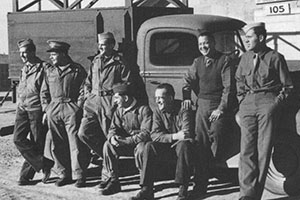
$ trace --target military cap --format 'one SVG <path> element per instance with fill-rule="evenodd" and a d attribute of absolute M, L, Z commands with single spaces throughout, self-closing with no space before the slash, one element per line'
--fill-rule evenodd
<path fill-rule="evenodd" d="M 115 40 L 114 35 L 110 32 L 105 32 L 98 34 L 98 41 L 109 39 L 111 39 Z"/>
<path fill-rule="evenodd" d="M 118 83 L 114 84 L 112 89 L 114 94 L 119 93 L 121 95 L 131 95 L 132 93 L 131 88 L 131 84 L 128 82 L 124 82 L 122 83 Z"/>
<path fill-rule="evenodd" d="M 19 48 L 24 47 L 32 46 L 35 47 L 35 46 L 32 39 L 28 38 L 20 40 L 17 42 L 17 44 Z"/>
<path fill-rule="evenodd" d="M 60 41 L 54 40 L 48 40 L 47 42 L 50 48 L 50 49 L 47 50 L 47 52 L 64 52 L 69 50 L 70 46 L 68 43 Z"/>
<path fill-rule="evenodd" d="M 256 27 L 260 27 L 265 29 L 265 23 L 263 22 L 256 22 L 258 23 L 254 23 L 248 24 L 243 27 L 243 31 L 246 33 L 251 29 Z"/>

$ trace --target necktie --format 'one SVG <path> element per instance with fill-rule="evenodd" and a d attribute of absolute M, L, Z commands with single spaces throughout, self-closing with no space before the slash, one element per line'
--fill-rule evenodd
<path fill-rule="evenodd" d="M 207 57 L 205 63 L 206 67 L 208 67 L 212 64 L 212 60 L 208 58 Z"/>
<path fill-rule="evenodd" d="M 258 54 L 254 54 L 253 60 L 254 70 L 254 72 L 257 68 L 259 63 L 259 58 Z"/>

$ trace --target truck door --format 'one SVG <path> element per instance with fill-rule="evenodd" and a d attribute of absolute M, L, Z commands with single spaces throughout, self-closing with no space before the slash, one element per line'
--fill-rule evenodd
<path fill-rule="evenodd" d="M 153 99 L 156 86 L 160 83 L 168 82 L 174 86 L 176 94 L 176 98 L 181 99 L 182 97 L 181 89 L 183 84 L 182 79 L 183 75 L 188 69 L 192 65 L 193 61 L 199 54 L 197 38 L 195 32 L 184 30 L 179 29 L 169 30 L 160 29 L 158 30 L 153 30 L 148 33 L 145 39 L 145 54 L 144 56 L 145 68 L 142 74 L 145 81 L 146 88 L 149 98 L 150 106 L 153 107 L 155 103 Z"/>

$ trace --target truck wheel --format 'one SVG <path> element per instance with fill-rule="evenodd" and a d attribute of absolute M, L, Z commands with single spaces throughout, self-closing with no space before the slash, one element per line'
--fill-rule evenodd
<path fill-rule="evenodd" d="M 270 163 L 266 181 L 265 188 L 269 191 L 276 194 L 284 195 L 288 195 L 292 196 L 300 194 L 300 137 L 295 134 L 286 133 L 281 135 L 285 135 L 277 139 L 273 149 Z"/>

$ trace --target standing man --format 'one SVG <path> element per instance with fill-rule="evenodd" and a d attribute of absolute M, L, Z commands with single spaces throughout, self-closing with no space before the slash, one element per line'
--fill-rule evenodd
<path fill-rule="evenodd" d="M 114 84 L 122 82 L 130 82 L 131 73 L 128 67 L 124 63 L 120 55 L 114 50 L 115 42 L 113 34 L 109 32 L 98 34 L 98 45 L 99 53 L 93 60 L 85 84 L 86 100 L 84 104 L 84 111 L 79 132 L 79 138 L 84 143 L 99 156 L 102 156 L 103 147 L 110 126 L 114 105 L 113 107 L 112 97 L 113 93 L 112 88 Z M 88 157 L 89 153 L 85 151 L 86 156 Z M 81 184 L 84 185 L 84 180 Z"/>
<path fill-rule="evenodd" d="M 151 141 L 150 133 L 152 124 L 152 112 L 149 106 L 141 105 L 137 101 L 133 96 L 132 86 L 125 83 L 118 83 L 113 86 L 114 102 L 118 107 L 113 116 L 111 125 L 108 132 L 107 139 L 103 148 L 103 157 L 102 180 L 100 186 L 103 195 L 110 195 L 119 192 L 121 189 L 119 181 L 119 175 L 118 162 L 120 154 L 129 156 L 134 155 L 137 168 L 141 169 L 142 157 L 142 153 L 146 141 Z"/>
<path fill-rule="evenodd" d="M 59 178 L 56 182 L 56 186 L 62 186 L 72 182 L 72 169 L 78 181 L 81 181 L 82 168 L 85 168 L 83 160 L 86 156 L 81 154 L 81 146 L 85 146 L 80 141 L 77 134 L 82 116 L 82 107 L 84 99 L 84 81 L 86 77 L 86 73 L 83 67 L 79 64 L 72 61 L 68 54 L 68 52 L 70 45 L 64 42 L 59 41 L 49 40 L 48 42 L 50 49 L 46 51 L 50 53 L 50 58 L 53 64 L 53 66 L 46 68 L 46 75 L 42 87 L 41 94 L 43 109 L 46 113 L 50 133 L 52 137 L 53 145 L 53 151 L 54 159 L 58 168 Z"/>
<path fill-rule="evenodd" d="M 240 119 L 241 135 L 241 145 L 239 171 L 240 193 L 240 200 L 260 200 L 263 192 L 266 177 L 270 160 L 273 136 L 276 134 L 277 126 L 279 123 L 280 109 L 285 100 L 293 87 L 286 61 L 282 55 L 266 46 L 266 38 L 267 36 L 264 22 L 246 25 L 244 29 L 246 41 L 245 41 L 248 52 L 242 55 L 241 60 L 236 73 L 237 87 L 237 93 L 240 105 L 238 115 Z"/>
<path fill-rule="evenodd" d="M 194 60 L 192 67 L 184 77 L 183 94 L 183 107 L 187 109 L 191 108 L 191 91 L 194 91 L 198 98 L 196 103 L 197 107 L 196 116 L 195 129 L 198 152 L 197 164 L 195 178 L 194 192 L 201 195 L 206 193 L 207 189 L 209 174 L 209 165 L 213 163 L 213 158 L 218 159 L 222 152 L 222 142 L 226 128 L 228 118 L 235 95 L 232 85 L 234 78 L 234 73 L 233 68 L 229 63 L 229 58 L 225 55 L 215 49 L 216 42 L 212 32 L 204 31 L 199 34 L 198 41 L 199 49 L 202 55 Z"/>
<path fill-rule="evenodd" d="M 158 171 L 158 163 L 168 163 L 168 161 L 176 161 L 175 181 L 179 186 L 179 192 L 177 200 L 185 200 L 189 197 L 187 191 L 192 171 L 193 149 L 193 139 L 191 124 L 191 116 L 190 110 L 181 109 L 181 101 L 174 99 L 175 93 L 173 86 L 167 83 L 163 83 L 156 88 L 155 95 L 155 99 L 158 107 L 153 114 L 153 122 L 151 136 L 153 142 L 149 142 L 145 145 L 142 158 L 142 167 L 140 180 L 141 190 L 136 196 L 131 198 L 131 200 L 135 200 L 154 199 L 154 195 L 153 186 L 155 179 L 156 172 Z"/>
<path fill-rule="evenodd" d="M 30 180 L 34 177 L 35 172 L 39 172 L 42 168 L 45 177 L 48 177 L 53 166 L 54 162 L 44 157 L 43 154 L 46 132 L 42 130 L 42 118 L 43 116 L 40 98 L 40 92 L 44 74 L 44 69 L 50 65 L 36 56 L 36 47 L 31 39 L 23 39 L 18 42 L 18 45 L 20 56 L 24 64 L 25 64 L 21 71 L 20 82 L 18 88 L 18 101 L 17 111 L 14 129 L 14 143 L 22 155 L 25 159 L 20 173 L 20 177 L 18 183 L 20 185 L 27 185 L 31 184 Z"/>

